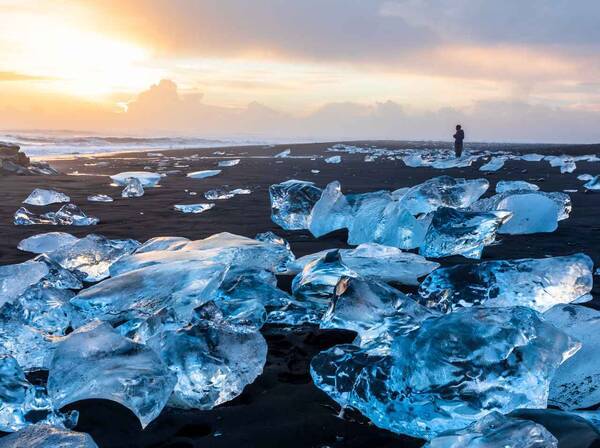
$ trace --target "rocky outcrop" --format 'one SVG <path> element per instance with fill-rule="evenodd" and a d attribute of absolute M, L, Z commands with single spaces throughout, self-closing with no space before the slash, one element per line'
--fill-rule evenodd
<path fill-rule="evenodd" d="M 33 175 L 54 175 L 60 173 L 45 162 L 32 162 L 26 154 L 20 151 L 20 147 L 17 145 L 9 143 L 0 142 L 0 174 Z"/>

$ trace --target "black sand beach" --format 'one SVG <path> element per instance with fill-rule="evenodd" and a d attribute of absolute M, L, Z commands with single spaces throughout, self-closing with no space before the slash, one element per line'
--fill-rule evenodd
<path fill-rule="evenodd" d="M 344 193 L 372 191 L 410 186 L 439 175 L 470 178 L 486 177 L 490 182 L 490 194 L 498 180 L 526 180 L 538 184 L 543 191 L 578 190 L 570 194 L 573 204 L 571 216 L 554 233 L 516 236 L 500 235 L 497 244 L 484 249 L 483 260 L 554 256 L 585 252 L 600 266 L 600 194 L 585 192 L 577 175 L 585 173 L 600 174 L 600 163 L 578 162 L 575 173 L 562 174 L 546 162 L 509 161 L 499 171 L 488 174 L 478 171 L 481 161 L 468 168 L 442 170 L 406 167 L 402 161 L 381 159 L 366 164 L 362 155 L 341 154 L 342 164 L 327 164 L 320 156 L 335 155 L 325 150 L 332 144 L 308 144 L 287 146 L 161 151 L 165 157 L 154 157 L 142 152 L 49 160 L 52 165 L 67 174 L 77 171 L 80 175 L 38 176 L 4 176 L 0 178 L 1 203 L 0 208 L 0 264 L 22 262 L 32 257 L 16 249 L 19 241 L 34 234 L 60 230 L 79 236 L 97 233 L 113 238 L 132 238 L 142 241 L 158 236 L 182 236 L 197 240 L 219 232 L 229 232 L 251 237 L 260 232 L 272 231 L 288 240 L 297 257 L 328 248 L 346 247 L 346 232 L 336 232 L 316 240 L 307 232 L 286 232 L 270 221 L 268 186 L 291 178 L 314 181 L 321 187 L 334 180 L 340 180 Z M 100 447 L 391 447 L 399 448 L 420 447 L 424 442 L 378 429 L 357 413 L 349 412 L 342 418 L 338 417 L 339 407 L 312 384 L 308 371 L 309 359 L 321 350 L 353 339 L 352 332 L 324 331 L 307 327 L 291 332 L 267 325 L 262 331 L 269 344 L 268 360 L 263 374 L 236 399 L 211 411 L 182 411 L 167 409 L 143 431 L 134 415 L 118 404 L 98 400 L 82 402 L 70 407 L 81 411 L 77 430 L 89 433 Z M 92 227 L 13 226 L 12 215 L 35 187 L 49 188 L 64 192 L 88 214 L 100 218 L 100 224 Z M 110 186 L 109 175 L 124 171 L 140 171 L 147 167 L 156 170 L 155 160 L 171 157 L 168 170 L 181 170 L 162 179 L 159 188 L 148 188 L 142 198 L 122 199 L 119 188 Z M 253 194 L 216 202 L 216 207 L 199 215 L 185 215 L 172 210 L 174 204 L 206 202 L 203 192 L 225 186 L 229 188 L 250 188 Z M 516 145 L 510 149 L 521 153 L 564 154 L 600 154 L 600 146 L 544 147 Z M 185 177 L 186 172 L 216 168 L 217 162 L 226 158 L 242 158 L 238 166 L 224 168 L 220 175 L 199 181 Z M 86 197 L 91 194 L 108 194 L 116 199 L 113 203 L 87 202 Z M 596 276 L 593 307 L 600 309 L 600 279 Z M 372 142 L 368 144 L 393 149 L 407 145 L 391 142 Z M 294 157 L 277 159 L 272 156 L 289 147 Z M 445 264 L 467 261 L 459 256 L 440 261 Z M 290 278 L 280 278 L 281 287 L 289 287 Z M 198 159 L 181 159 L 197 153 Z M 224 151 L 226 155 L 214 155 L 214 151 Z M 57 205 L 42 209 L 56 211 Z M 185 190 L 198 192 L 192 197 Z M 43 210 L 32 206 L 34 212 Z"/>

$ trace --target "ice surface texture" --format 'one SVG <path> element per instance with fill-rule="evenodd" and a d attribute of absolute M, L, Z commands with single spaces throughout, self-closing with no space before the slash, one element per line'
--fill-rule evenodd
<path fill-rule="evenodd" d="M 122 197 L 127 198 L 140 197 L 144 195 L 144 188 L 142 182 L 138 178 L 134 177 L 129 177 L 131 178 L 126 179 L 125 186 L 121 194 Z"/>
<path fill-rule="evenodd" d="M 23 202 L 23 203 L 31 205 L 44 206 L 49 205 L 55 203 L 67 203 L 70 201 L 70 197 L 63 193 L 52 190 L 49 190 L 36 188 L 32 192 Z"/>
<path fill-rule="evenodd" d="M 16 433 L 0 438 L 0 448 L 95 448 L 99 448 L 88 434 L 71 431 L 58 427 L 37 423 L 39 424 L 29 426 Z"/>
<path fill-rule="evenodd" d="M 321 197 L 322 191 L 312 182 L 297 180 L 289 180 L 279 184 L 271 185 L 269 189 L 271 204 L 271 217 L 274 222 L 284 229 L 289 230 L 300 230 L 308 228 L 310 215 L 313 207 Z"/>
<path fill-rule="evenodd" d="M 23 240 L 17 245 L 18 249 L 26 252 L 30 252 L 38 254 L 45 253 L 50 253 L 62 247 L 72 245 L 80 239 L 68 233 L 60 232 L 48 232 L 50 233 L 37 234 Z"/>

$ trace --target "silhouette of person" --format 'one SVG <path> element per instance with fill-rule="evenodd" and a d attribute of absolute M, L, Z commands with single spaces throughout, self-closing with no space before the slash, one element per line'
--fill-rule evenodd
<path fill-rule="evenodd" d="M 462 125 L 456 125 L 456 133 L 452 136 L 455 140 L 454 146 L 455 152 L 456 157 L 459 158 L 461 157 L 463 149 L 463 142 L 465 135 L 464 131 L 461 126 Z"/>

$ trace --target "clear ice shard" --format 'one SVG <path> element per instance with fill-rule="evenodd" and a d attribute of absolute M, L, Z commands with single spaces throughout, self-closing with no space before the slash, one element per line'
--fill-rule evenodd
<path fill-rule="evenodd" d="M 285 230 L 300 230 L 307 229 L 309 225 L 311 212 L 314 206 L 321 198 L 322 190 L 312 182 L 297 180 L 289 180 L 279 184 L 271 185 L 269 190 L 271 205 L 271 220 Z"/>
<path fill-rule="evenodd" d="M 192 310 L 212 297 L 222 280 L 224 273 L 224 266 L 209 262 L 182 261 L 150 266 L 124 273 L 105 280 L 82 291 L 70 301 L 86 319 L 98 319 L 115 323 L 125 320 L 149 317 L 165 307 L 172 307 L 182 319 L 191 315 Z"/>
<path fill-rule="evenodd" d="M 213 262 L 228 266 L 258 270 L 262 269 L 275 272 L 284 271 L 282 267 L 291 256 L 291 252 L 287 246 L 269 241 L 261 241 L 229 233 L 224 232 L 199 240 L 191 241 L 184 245 L 178 245 L 170 250 L 148 251 L 144 253 L 137 253 L 123 258 L 113 265 L 110 270 L 112 276 L 137 269 L 154 265 L 182 261 Z"/>
<path fill-rule="evenodd" d="M 46 233 L 34 235 L 19 242 L 17 248 L 22 251 L 38 254 L 45 253 L 47 254 L 66 246 L 70 246 L 80 240 L 76 237 L 68 233 L 60 232 L 49 232 Z"/>
<path fill-rule="evenodd" d="M 596 191 L 600 190 L 600 175 L 597 175 L 584 184 L 584 188 L 588 190 Z"/>
<path fill-rule="evenodd" d="M 14 213 L 14 225 L 66 225 L 83 226 L 94 225 L 100 222 L 98 218 L 88 216 L 78 207 L 73 204 L 68 204 L 63 206 L 56 212 L 48 212 L 39 216 L 22 207 Z"/>
<path fill-rule="evenodd" d="M 464 264 L 440 268 L 429 274 L 421 284 L 419 291 L 422 303 L 429 307 L 445 312 L 450 312 L 462 307 L 481 305 L 492 307 L 525 306 L 543 312 L 558 304 L 572 302 L 589 293 L 593 285 L 592 269 L 594 263 L 585 253 L 576 255 L 549 258 L 489 261 L 476 264 Z"/>
<path fill-rule="evenodd" d="M 198 214 L 202 213 L 215 207 L 215 203 L 199 203 L 195 204 L 180 204 L 174 205 L 174 209 L 178 211 L 183 213 Z"/>
<path fill-rule="evenodd" d="M 330 156 L 332 157 L 325 158 L 325 160 L 324 161 L 329 164 L 338 164 L 342 162 L 341 156 Z"/>
<path fill-rule="evenodd" d="M 511 191 L 522 191 L 526 190 L 537 191 L 539 190 L 539 186 L 525 181 L 499 181 L 496 185 L 496 193 L 503 193 Z"/>
<path fill-rule="evenodd" d="M 310 214 L 308 230 L 317 238 L 338 229 L 347 228 L 352 218 L 352 209 L 347 199 L 341 191 L 341 187 L 339 181 L 334 181 L 327 185 L 320 198 L 313 207 Z"/>
<path fill-rule="evenodd" d="M 542 425 L 531 421 L 509 417 L 493 411 L 478 421 L 473 423 L 464 429 L 440 435 L 427 444 L 422 448 L 545 448 L 558 448 L 558 440 Z"/>
<path fill-rule="evenodd" d="M 111 176 L 110 177 L 115 185 L 125 187 L 128 183 L 129 179 L 132 178 L 138 179 L 144 188 L 153 187 L 157 185 L 161 179 L 161 175 L 158 173 L 142 171 L 137 172 L 124 172 Z"/>
<path fill-rule="evenodd" d="M 201 171 L 193 172 L 187 174 L 187 177 L 195 179 L 202 179 L 215 176 L 221 173 L 223 171 L 221 170 L 205 170 Z"/>
<path fill-rule="evenodd" d="M 19 431 L 37 422 L 64 427 L 71 427 L 75 425 L 79 414 L 75 411 L 64 414 L 54 410 L 53 405 L 48 396 L 45 387 L 33 385 L 27 380 L 24 372 L 19 365 L 15 358 L 5 355 L 0 355 L 0 431 L 7 432 Z M 0 441 L 0 447 L 4 446 L 5 436 Z M 14 445 L 20 447 L 29 447 L 33 445 Z"/>
<path fill-rule="evenodd" d="M 109 270 L 110 266 L 124 256 L 128 255 L 134 251 L 140 246 L 139 242 L 130 239 L 124 240 L 111 240 L 99 235 L 91 234 L 69 246 L 65 246 L 51 253 L 50 258 L 66 269 L 81 275 L 84 281 L 95 282 L 103 279 L 109 276 Z"/>
<path fill-rule="evenodd" d="M 579 305 L 567 304 L 569 305 L 557 305 L 544 313 L 544 319 L 583 344 L 580 351 L 566 361 L 557 371 L 551 382 L 549 400 L 551 404 L 566 410 L 581 409 L 589 408 L 600 403 L 600 361 L 597 356 L 600 349 L 600 311 Z"/>
<path fill-rule="evenodd" d="M 256 234 L 255 240 L 263 242 L 272 245 L 276 248 L 280 248 L 283 255 L 280 262 L 274 271 L 281 272 L 286 272 L 288 269 L 288 265 L 295 261 L 295 256 L 291 250 L 289 242 L 285 239 L 281 237 L 270 231 Z"/>
<path fill-rule="evenodd" d="M 496 233 L 499 227 L 511 217 L 510 212 L 501 211 L 493 212 L 471 212 L 442 207 L 435 211 L 431 222 L 419 251 L 422 256 L 436 258 L 462 254 L 463 257 L 480 259 L 485 246 L 492 244 L 495 240 Z"/>
<path fill-rule="evenodd" d="M 125 187 L 120 195 L 125 198 L 142 197 L 144 194 L 144 188 L 141 181 L 135 177 L 129 177 L 125 183 Z"/>
<path fill-rule="evenodd" d="M 14 225 L 56 225 L 57 223 L 55 220 L 44 217 L 44 215 L 37 215 L 26 208 L 22 207 L 16 211 L 14 215 L 13 220 Z"/>
<path fill-rule="evenodd" d="M 26 427 L 18 432 L 1 438 L 0 441 L 0 448 L 22 448 L 26 447 L 31 448 L 98 448 L 92 437 L 85 433 L 71 431 L 55 426 L 39 423 Z"/>
<path fill-rule="evenodd" d="M 113 198 L 107 195 L 101 194 L 96 194 L 94 195 L 89 195 L 87 198 L 88 201 L 93 202 L 114 202 Z"/>
<path fill-rule="evenodd" d="M 275 155 L 274 158 L 288 158 L 291 153 L 291 149 L 287 149 Z"/>
<path fill-rule="evenodd" d="M 489 162 L 483 165 L 479 168 L 479 171 L 490 172 L 492 172 L 497 171 L 503 167 L 507 159 L 504 157 L 492 157 Z"/>
<path fill-rule="evenodd" d="M 495 411 L 505 414 L 517 408 L 545 408 L 551 379 L 559 365 L 579 348 L 579 344 L 552 325 L 543 321 L 536 311 L 524 307 L 494 308 L 473 307 L 461 309 L 452 313 L 425 319 L 412 331 L 395 333 L 384 332 L 364 345 L 339 345 L 317 355 L 311 362 L 311 374 L 315 384 L 343 407 L 353 407 L 371 419 L 375 425 L 399 433 L 430 439 L 446 431 L 459 430 Z"/>
<path fill-rule="evenodd" d="M 219 167 L 229 167 L 238 165 L 240 161 L 240 159 L 231 159 L 227 160 L 219 161 L 218 164 Z"/>
<path fill-rule="evenodd" d="M 456 158 L 453 153 L 449 153 L 440 155 L 438 150 L 435 154 L 420 153 L 408 155 L 401 157 L 406 166 L 411 167 L 423 167 L 425 166 L 437 169 L 443 169 L 467 167 L 471 165 L 476 159 L 476 157 L 471 157 L 464 153 L 460 158 Z"/>
<path fill-rule="evenodd" d="M 486 192 L 489 187 L 489 182 L 485 179 L 475 179 L 471 180 L 458 178 L 454 178 L 449 176 L 438 176 L 408 189 L 402 197 L 398 199 L 402 206 L 415 215 L 432 212 L 441 207 L 458 208 L 467 208 L 476 201 Z"/>
<path fill-rule="evenodd" d="M 70 197 L 63 193 L 52 190 L 49 190 L 37 188 L 32 191 L 32 193 L 22 202 L 25 204 L 40 206 L 44 206 L 56 203 L 67 203 L 70 201 Z"/>
<path fill-rule="evenodd" d="M 526 190 L 521 190 L 517 191 L 510 191 L 498 194 L 488 198 L 481 199 L 471 205 L 470 209 L 474 211 L 492 211 L 505 210 L 509 207 L 513 207 L 515 211 L 516 216 L 512 217 L 518 222 L 526 222 L 527 219 L 534 222 L 539 214 L 550 206 L 546 202 L 542 202 L 541 197 L 554 201 L 558 209 L 557 218 L 558 221 L 563 220 L 568 218 L 572 208 L 571 200 L 568 194 L 557 192 L 546 192 Z M 532 201 L 532 207 L 528 210 L 521 205 L 526 201 L 518 201 L 517 196 L 526 195 L 528 201 Z M 500 228 L 500 233 L 504 232 L 504 228 Z M 523 217 L 519 217 L 518 213 L 523 214 Z M 538 196 L 541 198 L 535 198 L 532 196 Z M 536 206 L 533 206 L 534 202 Z"/>
<path fill-rule="evenodd" d="M 210 190 L 204 193 L 205 198 L 208 200 L 224 200 L 229 199 L 235 196 L 233 193 L 223 189 L 213 189 L 215 190 Z"/>
<path fill-rule="evenodd" d="M 153 350 L 144 345 L 136 343 L 120 335 L 109 325 L 105 323 L 93 322 L 76 330 L 58 344 L 49 369 L 48 391 L 57 409 L 71 403 L 86 399 L 105 399 L 117 402 L 130 409 L 145 427 L 160 414 L 173 390 L 176 381 L 174 376 L 164 364 Z"/>
<path fill-rule="evenodd" d="M 211 409 L 238 396 L 248 384 L 252 383 L 260 374 L 266 361 L 267 347 L 266 341 L 258 331 L 240 331 L 239 327 L 230 325 L 217 319 L 201 319 L 195 325 L 179 330 L 167 330 L 159 333 L 148 340 L 148 345 L 155 350 L 176 377 L 177 381 L 169 402 L 171 406 L 187 409 Z"/>
<path fill-rule="evenodd" d="M 181 237 L 156 237 L 150 239 L 141 245 L 135 252 L 137 254 L 145 253 L 154 251 L 173 250 L 177 250 L 182 248 L 190 242 L 189 238 Z"/>
<path fill-rule="evenodd" d="M 47 265 L 43 263 L 30 260 L 24 263 L 0 266 L 0 306 L 7 302 L 11 302 L 25 292 L 31 286 L 36 284 L 44 278 L 49 272 Z"/>

